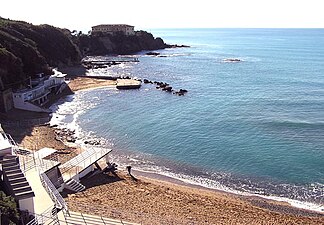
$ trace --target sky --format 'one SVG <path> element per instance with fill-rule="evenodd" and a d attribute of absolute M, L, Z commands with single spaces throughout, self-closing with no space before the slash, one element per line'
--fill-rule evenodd
<path fill-rule="evenodd" d="M 4 18 L 9 18 L 15 20 L 21 20 L 36 24 L 48 24 L 59 27 L 86 32 L 91 30 L 91 26 L 102 24 L 127 24 L 135 26 L 135 30 L 159 28 L 324 28 L 323 0 L 220 0 L 185 0 L 161 0 L 157 1 L 149 0 L 91 0 L 93 1 L 76 0 L 2 0 L 0 7 L 0 16 Z"/>

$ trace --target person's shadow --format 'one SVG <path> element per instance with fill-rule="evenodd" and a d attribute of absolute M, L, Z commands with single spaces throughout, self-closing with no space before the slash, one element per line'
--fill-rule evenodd
<path fill-rule="evenodd" d="M 138 179 L 131 174 L 131 166 L 126 166 L 126 168 L 130 177 L 131 177 L 133 181 L 137 181 Z"/>

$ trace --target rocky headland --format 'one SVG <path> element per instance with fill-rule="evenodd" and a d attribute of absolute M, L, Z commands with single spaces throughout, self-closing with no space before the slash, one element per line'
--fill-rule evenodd
<path fill-rule="evenodd" d="M 98 35 L 84 34 L 48 25 L 35 25 L 22 21 L 17 21 L 6 19 L 0 17 L 0 90 L 4 90 L 8 88 L 18 88 L 26 85 L 29 81 L 29 77 L 34 78 L 38 73 L 51 74 L 51 67 L 66 67 L 80 64 L 82 58 L 88 55 L 128 54 L 133 54 L 140 51 L 147 50 L 153 50 L 177 47 L 186 47 L 188 46 L 170 45 L 166 44 L 161 38 L 155 38 L 152 34 L 145 31 L 136 31 L 135 35 L 127 36 L 123 34 L 111 35 Z"/>

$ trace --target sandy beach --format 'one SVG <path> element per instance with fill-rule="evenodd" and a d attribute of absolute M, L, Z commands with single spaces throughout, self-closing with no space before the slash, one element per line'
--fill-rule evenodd
<path fill-rule="evenodd" d="M 125 168 L 119 168 L 116 176 L 112 174 L 96 173 L 85 178 L 81 182 L 87 187 L 85 191 L 78 193 L 65 193 L 65 198 L 71 210 L 76 211 L 121 219 L 144 224 L 324 224 L 324 214 L 299 209 L 292 207 L 286 203 L 272 201 L 254 197 L 245 197 L 188 185 L 170 180 L 162 179 L 158 176 L 145 176 L 145 173 L 133 172 L 137 180 L 132 179 L 126 172 Z M 5 127 L 6 131 L 12 135 L 19 145 L 34 150 L 44 147 L 49 147 L 57 149 L 60 155 L 65 155 L 59 159 L 63 161 L 78 154 L 78 148 L 67 145 L 65 141 L 57 140 L 57 136 L 60 131 L 56 127 L 44 126 L 33 126 L 35 127 L 17 128 Z M 70 81 L 69 86 L 73 91 L 114 85 L 113 81 L 109 81 L 85 78 L 76 78 Z"/>
<path fill-rule="evenodd" d="M 115 87 L 116 83 L 116 81 L 112 80 L 104 80 L 92 78 L 79 77 L 72 79 L 69 83 L 69 87 L 70 87 L 72 91 L 77 91 L 87 89 L 91 89 L 105 87 Z"/>

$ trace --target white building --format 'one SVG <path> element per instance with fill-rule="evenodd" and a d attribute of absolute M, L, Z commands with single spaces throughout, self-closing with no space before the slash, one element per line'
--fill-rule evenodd
<path fill-rule="evenodd" d="M 31 88 L 27 88 L 23 89 L 13 92 L 13 100 L 15 108 L 25 110 L 39 112 L 50 112 L 50 110 L 41 107 L 48 102 L 50 93 L 54 95 L 61 93 L 67 86 L 65 79 L 66 74 L 63 74 L 55 70 L 54 71 L 54 75 L 49 76 L 45 76 L 39 73 L 38 78 L 31 80 Z"/>
<path fill-rule="evenodd" d="M 123 24 L 104 24 L 100 25 L 94 26 L 92 28 L 92 34 L 97 34 L 101 33 L 102 34 L 109 34 L 114 35 L 118 33 L 123 33 L 123 34 L 128 36 L 135 35 L 134 26 Z"/>
<path fill-rule="evenodd" d="M 3 130 L 0 123 L 0 157 L 4 156 L 4 155 L 8 154 L 12 155 L 14 151 L 14 145 L 12 145 L 12 141 L 13 141 L 10 135 L 6 134 Z"/>
<path fill-rule="evenodd" d="M 34 199 L 35 195 L 24 175 L 21 170 L 18 158 L 16 154 L 18 147 L 10 135 L 5 133 L 2 128 L 0 123 L 0 178 L 4 183 L 11 196 L 14 197 L 18 204 L 20 210 L 24 211 L 28 211 L 29 215 L 34 213 Z"/>

